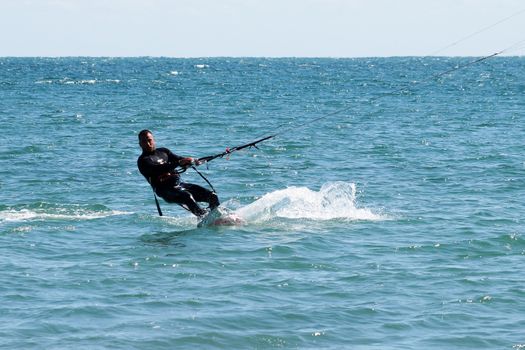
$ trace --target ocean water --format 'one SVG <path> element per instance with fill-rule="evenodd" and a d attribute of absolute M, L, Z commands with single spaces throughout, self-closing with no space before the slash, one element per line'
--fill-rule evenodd
<path fill-rule="evenodd" d="M 470 62 L 472 58 L 405 58 L 313 59 L 213 58 L 191 59 L 149 58 L 0 58 L 0 348 L 13 349 L 525 349 L 525 202 L 525 57 L 497 57 L 439 77 L 433 76 Z M 246 221 L 241 226 L 197 228 L 197 220 L 180 207 L 160 202 L 165 216 L 158 216 L 151 190 L 136 168 L 138 131 L 145 128 L 153 130 L 158 144 L 182 155 L 202 157 L 278 132 L 275 138 L 199 168 L 216 188 L 224 207 L 234 211 Z M 207 186 L 195 172 L 188 170 L 182 179 Z"/>

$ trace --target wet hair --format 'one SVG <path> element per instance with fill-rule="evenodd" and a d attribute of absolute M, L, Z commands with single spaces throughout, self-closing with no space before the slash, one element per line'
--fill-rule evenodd
<path fill-rule="evenodd" d="M 146 136 L 147 134 L 151 134 L 153 133 L 149 130 L 147 129 L 143 129 L 145 130 L 140 131 L 138 135 L 138 139 L 140 140 Z"/>

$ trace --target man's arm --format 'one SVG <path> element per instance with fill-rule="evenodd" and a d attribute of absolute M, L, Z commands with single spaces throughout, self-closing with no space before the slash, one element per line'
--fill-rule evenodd
<path fill-rule="evenodd" d="M 137 161 L 137 164 L 139 171 L 148 181 L 149 182 L 152 175 L 152 170 L 150 166 L 148 166 L 148 165 L 144 158 L 140 157 L 139 157 Z"/>
<path fill-rule="evenodd" d="M 166 149 L 168 155 L 169 163 L 173 165 L 175 167 L 179 166 L 185 168 L 186 168 L 194 164 L 195 164 L 196 159 L 195 159 L 191 157 L 182 157 L 171 152 L 170 150 Z"/>

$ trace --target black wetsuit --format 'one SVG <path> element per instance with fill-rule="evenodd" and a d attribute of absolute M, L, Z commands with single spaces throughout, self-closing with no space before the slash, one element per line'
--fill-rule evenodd
<path fill-rule="evenodd" d="M 175 170 L 179 163 L 179 161 L 185 158 L 172 153 L 168 148 L 158 148 L 150 153 L 143 152 L 139 157 L 137 163 L 140 172 L 144 176 L 154 189 L 155 193 L 169 203 L 176 203 L 191 211 L 195 215 L 200 216 L 206 213 L 196 202 L 208 202 L 211 210 L 219 205 L 219 199 L 215 193 L 201 186 L 193 184 L 180 182 L 180 177 Z"/>

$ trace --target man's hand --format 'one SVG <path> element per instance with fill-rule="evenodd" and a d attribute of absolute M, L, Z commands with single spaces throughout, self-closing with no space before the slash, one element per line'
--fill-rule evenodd
<path fill-rule="evenodd" d="M 193 165 L 194 159 L 190 157 L 185 157 L 187 158 L 183 158 L 179 161 L 179 165 L 184 168 L 187 168 Z"/>
<path fill-rule="evenodd" d="M 196 158 L 187 157 L 185 158 L 184 158 L 179 161 L 179 165 L 184 168 L 187 168 L 193 165 L 199 165 L 203 163 Z"/>

